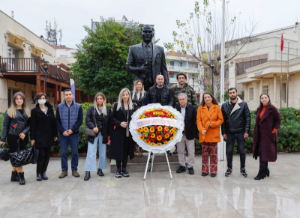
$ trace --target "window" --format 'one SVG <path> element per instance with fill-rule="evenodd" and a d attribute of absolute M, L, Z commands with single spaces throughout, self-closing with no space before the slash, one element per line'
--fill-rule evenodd
<path fill-rule="evenodd" d="M 251 61 L 239 63 L 236 64 L 237 70 L 237 75 L 241 75 L 246 73 L 245 70 L 245 69 L 261 64 L 267 62 L 267 59 L 263 59 L 259 60 Z"/>
<path fill-rule="evenodd" d="M 34 99 L 36 95 L 36 91 L 31 91 L 31 104 L 37 104 L 37 101 L 35 100 Z"/>
<path fill-rule="evenodd" d="M 263 93 L 268 94 L 269 94 L 268 91 L 268 86 L 263 86 Z"/>
<path fill-rule="evenodd" d="M 249 100 L 254 100 L 254 88 L 252 87 L 250 88 L 249 89 Z"/>
<path fill-rule="evenodd" d="M 170 66 L 174 66 L 174 61 L 170 61 Z"/>
<path fill-rule="evenodd" d="M 189 68 L 198 68 L 198 63 L 188 63 Z"/>
<path fill-rule="evenodd" d="M 182 67 L 182 62 L 178 62 L 178 67 Z"/>
<path fill-rule="evenodd" d="M 11 107 L 14 94 L 20 91 L 17 89 L 10 89 L 9 87 L 8 92 L 8 108 Z"/>
<path fill-rule="evenodd" d="M 67 55 L 60 55 L 60 57 L 67 57 Z"/>

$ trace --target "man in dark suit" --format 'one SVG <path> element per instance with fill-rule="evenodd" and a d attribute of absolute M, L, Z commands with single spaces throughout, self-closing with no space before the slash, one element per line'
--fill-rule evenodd
<path fill-rule="evenodd" d="M 185 125 L 183 135 L 181 140 L 177 145 L 179 163 L 180 167 L 179 168 L 176 172 L 181 173 L 186 171 L 186 166 L 184 154 L 185 146 L 187 147 L 188 155 L 187 161 L 187 165 L 189 172 L 190 175 L 194 174 L 194 169 L 193 169 L 195 162 L 195 138 L 197 137 L 198 131 L 196 123 L 197 113 L 197 111 L 195 107 L 189 104 L 188 103 L 188 99 L 186 94 L 181 92 L 178 96 L 179 102 L 180 104 L 176 106 L 176 108 L 183 116 Z"/>
<path fill-rule="evenodd" d="M 163 75 L 164 79 L 165 86 L 169 88 L 169 80 L 167 68 L 164 51 L 163 47 L 156 45 L 152 43 L 152 39 L 154 36 L 154 28 L 149 25 L 143 25 L 141 30 L 142 30 L 141 34 L 143 39 L 143 42 L 139 44 L 130 47 L 127 61 L 126 66 L 127 71 L 134 74 L 134 79 L 133 83 L 138 79 L 143 81 L 145 90 L 148 91 L 149 88 L 154 85 L 155 81 L 157 75 Z"/>

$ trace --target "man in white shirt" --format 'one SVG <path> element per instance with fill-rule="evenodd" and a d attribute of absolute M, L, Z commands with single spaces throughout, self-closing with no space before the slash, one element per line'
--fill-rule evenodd
<path fill-rule="evenodd" d="M 176 172 L 181 173 L 186 171 L 186 165 L 187 165 L 189 172 L 190 175 L 194 174 L 194 169 L 193 169 L 195 162 L 195 138 L 197 137 L 198 131 L 196 123 L 197 111 L 195 107 L 189 104 L 188 103 L 187 95 L 185 93 L 181 93 L 178 95 L 178 99 L 180 104 L 176 106 L 176 109 L 183 115 L 184 119 L 185 126 L 184 129 L 182 139 L 177 145 L 179 163 L 180 167 L 179 168 Z M 184 155 L 185 145 L 187 146 L 188 154 L 187 164 L 186 162 L 185 164 L 185 159 Z"/>

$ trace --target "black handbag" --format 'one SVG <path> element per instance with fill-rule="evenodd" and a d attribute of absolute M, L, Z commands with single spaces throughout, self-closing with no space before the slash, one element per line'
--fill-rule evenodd
<path fill-rule="evenodd" d="M 19 138 L 17 142 L 18 144 L 18 150 L 17 152 L 9 153 L 9 158 L 12 166 L 15 167 L 19 167 L 33 163 L 34 156 L 33 147 L 29 147 L 24 149 L 25 150 L 20 150 L 20 140 Z"/>
<path fill-rule="evenodd" d="M 39 150 L 35 148 L 33 148 L 33 153 L 34 155 L 32 164 L 37 164 L 39 154 Z"/>
<path fill-rule="evenodd" d="M 88 129 L 90 128 L 86 127 L 84 134 L 88 136 L 95 137 L 97 136 L 97 132 L 96 134 L 95 131 L 92 129 Z M 97 128 L 96 121 L 96 114 L 95 117 L 95 125 Z"/>
<path fill-rule="evenodd" d="M 3 161 L 8 161 L 9 159 L 9 151 L 2 148 L 0 150 L 0 159 L 5 160 Z"/>

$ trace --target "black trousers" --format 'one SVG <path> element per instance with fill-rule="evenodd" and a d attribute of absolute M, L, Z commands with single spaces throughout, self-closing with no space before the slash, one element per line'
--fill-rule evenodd
<path fill-rule="evenodd" d="M 39 153 L 37 165 L 37 173 L 41 173 L 46 172 L 49 162 L 50 155 L 51 149 L 51 147 L 46 147 L 48 148 L 39 148 Z"/>
<path fill-rule="evenodd" d="M 125 139 L 125 143 L 123 153 L 123 160 L 121 161 L 116 161 L 117 167 L 119 169 L 121 169 L 121 165 L 122 163 L 122 168 L 126 168 L 128 160 L 129 150 L 129 137 L 126 137 Z"/>
<path fill-rule="evenodd" d="M 268 166 L 268 162 L 266 162 L 262 161 L 261 154 L 261 137 L 260 124 L 258 127 L 258 149 L 259 161 L 260 165 L 259 163 L 259 169 L 262 170 L 266 169 Z"/>
<path fill-rule="evenodd" d="M 227 147 L 227 167 L 232 169 L 232 164 L 234 148 L 235 140 L 237 141 L 239 153 L 240 155 L 240 167 L 241 169 L 245 168 L 245 161 L 246 157 L 245 152 L 245 146 L 244 131 L 240 132 L 227 133 L 227 139 L 226 143 Z"/>

